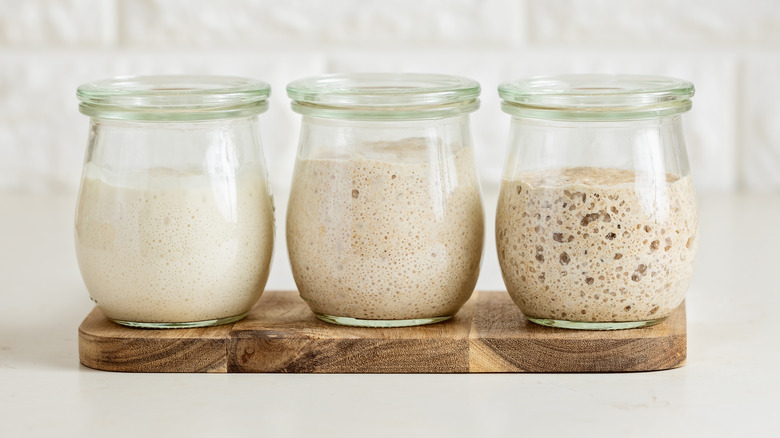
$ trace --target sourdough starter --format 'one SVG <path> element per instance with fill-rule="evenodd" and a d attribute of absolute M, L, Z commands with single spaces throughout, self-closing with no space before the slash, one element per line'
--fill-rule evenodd
<path fill-rule="evenodd" d="M 372 320 L 402 320 L 453 315 L 469 298 L 476 283 L 481 261 L 484 229 L 482 204 L 471 150 L 467 148 L 430 157 L 428 147 L 411 139 L 405 142 L 370 145 L 365 155 L 298 159 L 287 216 L 287 241 L 294 277 L 301 295 L 316 314 Z"/>
<path fill-rule="evenodd" d="M 263 173 L 260 169 L 245 169 L 235 175 L 235 181 L 223 175 L 185 174 L 167 169 L 158 169 L 119 181 L 108 171 L 89 163 L 82 184 L 76 223 L 76 249 L 81 272 L 91 297 L 112 320 L 136 322 L 192 322 L 232 317 L 246 313 L 259 298 L 267 281 L 273 244 L 273 205 Z"/>
<path fill-rule="evenodd" d="M 682 302 L 692 275 L 697 251 L 697 215 L 691 178 L 671 175 L 660 176 L 661 182 L 652 183 L 633 171 L 593 168 L 571 168 L 567 169 L 527 173 L 503 181 L 497 210 L 496 233 L 498 254 L 507 290 L 524 314 L 535 318 L 587 322 L 648 321 L 666 317 Z"/>

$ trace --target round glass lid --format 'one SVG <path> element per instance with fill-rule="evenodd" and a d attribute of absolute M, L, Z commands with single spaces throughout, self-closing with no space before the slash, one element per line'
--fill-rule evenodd
<path fill-rule="evenodd" d="M 357 74 L 334 74 L 303 79 L 292 82 L 287 87 L 288 96 L 293 100 L 293 109 L 298 113 L 322 117 L 372 119 L 404 119 L 444 117 L 474 111 L 479 105 L 480 85 L 475 81 L 457 76 L 430 74 L 398 73 L 361 73 Z"/>
<path fill-rule="evenodd" d="M 255 115 L 267 109 L 267 100 L 270 94 L 270 85 L 262 81 L 245 78 L 224 76 L 161 75 L 155 76 L 121 77 L 91 82 L 78 87 L 77 92 L 81 112 L 90 116 L 106 118 L 145 120 L 195 120 L 247 116 Z"/>
<path fill-rule="evenodd" d="M 502 107 L 509 114 L 526 117 L 553 119 L 574 119 L 593 120 L 639 118 L 668 115 L 686 111 L 691 108 L 691 99 L 694 94 L 694 86 L 690 82 L 669 77 L 636 75 L 563 75 L 559 76 L 543 76 L 502 83 L 498 88 L 500 96 L 503 100 Z"/>

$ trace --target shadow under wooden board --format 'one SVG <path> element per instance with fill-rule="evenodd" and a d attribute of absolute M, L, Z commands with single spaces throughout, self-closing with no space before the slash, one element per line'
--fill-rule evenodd
<path fill-rule="evenodd" d="M 319 321 L 295 292 L 276 292 L 268 291 L 247 317 L 235 323 L 211 328 L 156 330 L 128 328 L 111 323 L 97 307 L 88 315 L 79 328 L 79 353 L 81 364 L 100 370 L 128 372 L 301 373 L 446 373 L 533 372 L 631 372 L 670 369 L 684 365 L 686 358 L 686 318 L 684 303 L 663 323 L 647 328 L 612 331 L 580 331 L 543 327 L 527 321 L 505 292 L 477 292 L 455 317 L 448 321 L 425 326 L 401 328 L 362 328 L 338 326 Z"/>

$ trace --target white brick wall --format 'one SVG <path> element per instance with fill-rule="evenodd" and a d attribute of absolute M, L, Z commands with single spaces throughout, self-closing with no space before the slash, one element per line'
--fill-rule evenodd
<path fill-rule="evenodd" d="M 483 84 L 483 104 L 472 120 L 484 191 L 495 191 L 505 151 L 508 117 L 500 111 L 496 88 L 499 82 L 528 75 L 576 72 L 600 72 L 666 74 L 692 80 L 698 88 L 693 110 L 684 118 L 695 180 L 700 191 L 749 190 L 780 191 L 780 53 L 780 3 L 774 0 L 695 0 L 683 2 L 671 0 L 523 0 L 222 0 L 0 0 L 0 191 L 75 193 L 85 146 L 87 119 L 78 113 L 74 88 L 88 80 L 123 74 L 186 73 L 246 75 L 266 80 L 274 87 L 270 111 L 262 116 L 263 136 L 273 184 L 282 191 L 290 179 L 299 119 L 291 110 L 283 87 L 292 79 L 326 72 L 378 70 L 443 72 L 470 76 Z"/>
<path fill-rule="evenodd" d="M 131 47 L 154 47 L 161 44 L 182 47 L 226 47 L 255 49 L 306 48 L 336 49 L 342 45 L 354 47 L 390 47 L 404 49 L 419 45 L 459 47 L 480 45 L 511 46 L 520 36 L 517 20 L 518 2 L 497 0 L 356 0 L 348 1 L 294 0 L 234 0 L 220 1 L 198 0 L 119 0 L 120 28 L 120 42 Z"/>
<path fill-rule="evenodd" d="M 741 152 L 739 169 L 744 177 L 745 187 L 750 190 L 761 191 L 777 190 L 780 186 L 780 92 L 778 92 L 780 79 L 780 56 L 775 52 L 753 54 L 746 57 L 741 77 L 738 121 L 741 127 L 737 145 Z"/>
<path fill-rule="evenodd" d="M 93 0 L 27 0 L 23 1 L 3 0 L 0 4 L 0 46 L 5 47 L 35 48 L 90 47 L 105 45 L 111 41 L 116 25 L 111 1 Z"/>
<path fill-rule="evenodd" d="M 718 0 L 633 0 L 605 0 L 589 1 L 567 0 L 528 0 L 530 20 L 529 41 L 541 45 L 559 45 L 584 46 L 600 44 L 648 48 L 684 46 L 710 48 L 739 45 L 763 46 L 780 44 L 780 7 L 776 0 L 756 0 L 740 1 Z"/>

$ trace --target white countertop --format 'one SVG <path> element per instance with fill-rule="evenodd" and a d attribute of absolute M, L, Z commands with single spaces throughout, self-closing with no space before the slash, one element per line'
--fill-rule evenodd
<path fill-rule="evenodd" d="M 453 436 L 623 436 L 767 436 L 780 431 L 774 416 L 780 408 L 780 331 L 771 316 L 780 306 L 780 203 L 778 195 L 710 196 L 700 197 L 701 240 L 697 270 L 688 297 L 688 364 L 682 368 L 663 372 L 618 374 L 383 375 L 300 375 L 278 374 L 226 375 L 128 374 L 93 371 L 78 363 L 77 327 L 92 307 L 76 266 L 72 236 L 74 197 L 1 196 L 0 204 L 0 437 L 25 436 L 268 436 Z M 491 231 L 489 227 L 484 267 L 479 285 L 481 289 L 502 289 Z M 277 245 L 269 290 L 293 287 L 284 245 Z M 492 211 L 496 201 L 489 196 L 484 204 Z M 277 218 L 283 218 L 284 205 L 279 206 Z"/>

